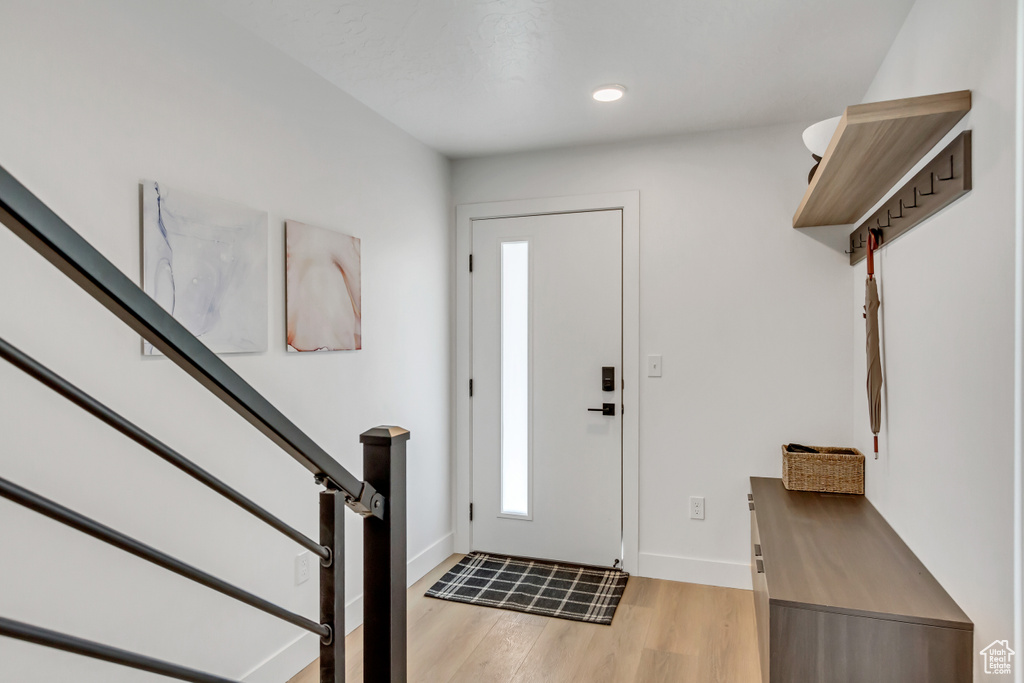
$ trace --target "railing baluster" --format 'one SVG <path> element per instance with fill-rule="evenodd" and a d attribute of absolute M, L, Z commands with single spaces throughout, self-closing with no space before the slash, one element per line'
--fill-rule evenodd
<path fill-rule="evenodd" d="M 0 617 L 0 635 L 44 646 L 153 673 L 193 683 L 237 683 L 235 681 L 118 648 L 28 624 Z"/>
<path fill-rule="evenodd" d="M 321 623 L 329 626 L 332 631 L 330 640 L 321 639 L 320 670 L 320 683 L 344 683 L 346 674 L 345 653 L 345 603 L 344 580 L 345 561 L 344 542 L 344 515 L 345 507 L 338 499 L 340 494 L 332 489 L 320 493 L 320 543 L 331 550 L 330 562 L 321 561 L 320 578 L 320 605 Z"/>
<path fill-rule="evenodd" d="M 0 337 L 0 357 L 110 426 L 267 524 L 322 558 L 327 557 L 325 549 L 248 498 L 125 418 L 6 341 Z"/>
<path fill-rule="evenodd" d="M 322 624 L 292 612 L 205 572 L 137 540 L 0 477 L 0 496 L 140 558 L 278 618 L 322 636 L 327 633 Z"/>
<path fill-rule="evenodd" d="M 406 591 L 407 584 L 406 529 L 406 444 L 410 435 L 404 428 L 383 426 L 362 433 L 364 478 L 388 502 L 382 519 L 372 516 L 364 518 L 364 682 L 406 683 L 407 677 Z"/>

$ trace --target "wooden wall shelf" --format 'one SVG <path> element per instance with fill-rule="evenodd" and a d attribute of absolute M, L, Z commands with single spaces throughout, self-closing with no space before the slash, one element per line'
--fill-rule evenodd
<path fill-rule="evenodd" d="M 852 223 L 861 217 L 891 189 L 971 108 L 971 92 L 966 90 L 956 92 L 857 105 L 847 107 L 822 160 L 793 218 L 794 228 Z"/>

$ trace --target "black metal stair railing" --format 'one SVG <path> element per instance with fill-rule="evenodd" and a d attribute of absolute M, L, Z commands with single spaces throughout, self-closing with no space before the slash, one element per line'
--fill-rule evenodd
<path fill-rule="evenodd" d="M 331 556 L 324 547 L 310 538 L 273 515 L 237 491 L 89 395 L 0 338 L 0 357 L 102 421 L 223 496 L 251 514 L 325 560 Z"/>
<path fill-rule="evenodd" d="M 406 462 L 408 431 L 397 427 L 377 427 L 362 434 L 364 481 L 360 481 L 311 439 L 13 177 L 0 166 L 0 221 L 144 338 L 314 474 L 316 482 L 326 488 L 319 493 L 320 517 L 319 541 L 315 541 L 1 338 L 0 357 L 321 558 L 319 622 L 292 612 L 177 559 L 161 551 L 0 477 L 0 496 L 136 556 L 320 636 L 320 683 L 343 683 L 345 676 L 344 629 L 344 507 L 364 517 L 364 681 L 406 681 Z M 0 616 L 1 635 L 195 683 L 233 683 L 228 679 Z"/>

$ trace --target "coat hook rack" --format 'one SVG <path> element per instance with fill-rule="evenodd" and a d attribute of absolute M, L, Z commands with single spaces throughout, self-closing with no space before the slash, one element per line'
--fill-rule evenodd
<path fill-rule="evenodd" d="M 875 233 L 877 249 L 883 247 L 972 190 L 971 131 L 967 130 L 955 138 L 947 147 L 924 166 L 921 171 L 905 184 L 871 215 L 866 218 L 850 235 L 850 244 L 853 251 L 844 252 L 849 255 L 851 266 L 866 258 L 866 253 L 858 248 L 867 242 L 869 232 Z M 913 213 L 904 214 L 904 209 L 916 209 Z M 884 216 L 887 222 L 883 225 L 880 218 Z M 936 175 L 941 182 L 936 188 Z M 912 196 L 912 204 L 905 200 Z"/>
<path fill-rule="evenodd" d="M 929 172 L 929 185 L 930 191 L 926 193 L 922 191 L 918 193 L 920 197 L 930 196 L 935 194 L 934 183 L 935 176 L 933 172 Z"/>
<path fill-rule="evenodd" d="M 954 179 L 955 172 L 954 167 L 954 155 L 950 155 L 949 173 L 950 173 L 949 177 L 945 177 L 939 176 L 938 180 L 945 182 Z"/>
<path fill-rule="evenodd" d="M 850 250 L 844 250 L 845 254 L 851 255 L 860 249 L 864 248 L 865 244 L 865 238 L 863 235 L 851 234 L 849 237 L 849 242 Z"/>

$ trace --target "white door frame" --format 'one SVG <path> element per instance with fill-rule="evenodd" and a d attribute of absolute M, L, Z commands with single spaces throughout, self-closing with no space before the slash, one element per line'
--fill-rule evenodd
<path fill-rule="evenodd" d="M 614 193 L 468 204 L 456 206 L 456 285 L 454 386 L 455 402 L 455 490 L 453 514 L 456 552 L 469 553 L 472 541 L 472 528 L 469 520 L 472 456 L 472 406 L 468 391 L 472 368 L 472 296 L 471 277 L 468 269 L 472 238 L 472 220 L 482 219 L 617 209 L 622 211 L 623 233 L 623 310 L 622 433 L 622 478 L 623 568 L 630 573 L 638 573 L 639 499 L 639 390 L 640 386 L 639 327 L 640 240 L 639 225 L 639 190 Z"/>

